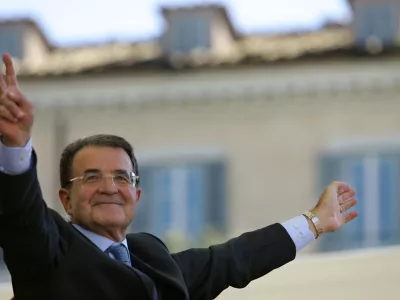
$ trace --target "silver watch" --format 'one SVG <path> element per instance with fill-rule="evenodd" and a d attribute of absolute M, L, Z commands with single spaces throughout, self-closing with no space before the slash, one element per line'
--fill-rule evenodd
<path fill-rule="evenodd" d="M 317 234 L 316 238 L 318 238 L 323 232 L 320 222 L 320 221 L 317 216 L 310 211 L 303 213 L 303 217 L 304 216 L 310 220 L 313 224 L 317 232 Z"/>

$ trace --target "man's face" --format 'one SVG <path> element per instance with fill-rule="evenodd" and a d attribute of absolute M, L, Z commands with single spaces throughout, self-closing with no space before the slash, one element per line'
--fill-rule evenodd
<path fill-rule="evenodd" d="M 129 225 L 134 217 L 135 209 L 140 197 L 141 190 L 130 184 L 123 184 L 124 174 L 129 174 L 132 170 L 132 165 L 129 157 L 124 150 L 120 148 L 100 147 L 86 147 L 78 152 L 74 158 L 72 170 L 72 178 L 78 177 L 86 175 L 90 180 L 86 180 L 78 179 L 73 181 L 69 192 L 60 190 L 60 197 L 66 211 L 70 216 L 72 222 L 92 230 L 100 234 L 113 237 L 119 234 L 124 235 L 126 229 Z M 114 181 L 112 176 L 109 175 L 114 175 Z"/>

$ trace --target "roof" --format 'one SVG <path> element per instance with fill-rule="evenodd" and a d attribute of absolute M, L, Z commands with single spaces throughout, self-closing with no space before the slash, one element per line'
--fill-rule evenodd
<path fill-rule="evenodd" d="M 41 27 L 34 19 L 30 18 L 15 18 L 11 19 L 0 19 L 0 27 L 3 27 L 11 25 L 11 26 L 16 25 L 21 25 L 26 26 L 32 28 L 38 33 L 40 38 L 45 46 L 46 46 L 48 50 L 56 48 L 50 42 L 47 38 L 44 33 L 44 31 Z"/>
<path fill-rule="evenodd" d="M 79 47 L 59 48 L 50 45 L 37 24 L 31 20 L 23 20 L 40 31 L 43 40 L 51 51 L 48 52 L 47 57 L 42 64 L 29 65 L 27 61 L 18 62 L 17 68 L 20 76 L 36 77 L 45 76 L 70 75 L 88 72 L 103 72 L 127 70 L 131 72 L 146 69 L 158 69 L 205 68 L 233 66 L 254 63 L 269 63 L 281 61 L 290 61 L 311 56 L 328 54 L 339 51 L 347 51 L 353 47 L 353 39 L 351 31 L 347 26 L 336 24 L 329 24 L 317 31 L 277 34 L 240 35 L 234 28 L 224 7 L 211 5 L 206 6 L 198 6 L 183 8 L 187 10 L 215 9 L 227 23 L 233 37 L 233 45 L 229 52 L 218 53 L 195 50 L 187 55 L 177 54 L 166 57 L 163 53 L 158 36 L 149 41 L 135 42 L 113 42 L 95 45 L 84 45 Z M 162 8 L 164 14 L 182 8 Z"/>
<path fill-rule="evenodd" d="M 160 45 L 154 41 L 133 44 L 125 43 L 114 43 L 70 49 L 55 49 L 49 54 L 45 64 L 31 68 L 21 65 L 21 75 L 33 75 L 37 76 L 50 75 L 72 74 L 92 71 L 103 72 L 110 68 L 117 69 L 127 68 L 131 69 L 156 68 L 192 68 L 244 64 L 252 61 L 271 62 L 283 60 L 292 60 L 308 55 L 329 52 L 348 48 L 352 46 L 352 40 L 350 32 L 344 28 L 336 28 L 301 34 L 277 36 L 260 36 L 246 37 L 236 42 L 235 50 L 228 54 L 221 55 L 209 53 L 194 52 L 188 55 L 183 55 L 167 57 L 163 57 Z"/>

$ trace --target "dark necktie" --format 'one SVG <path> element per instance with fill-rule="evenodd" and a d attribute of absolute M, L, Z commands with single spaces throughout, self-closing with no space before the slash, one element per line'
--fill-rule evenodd
<path fill-rule="evenodd" d="M 117 243 L 119 244 L 114 244 L 109 247 L 105 252 L 113 255 L 115 259 L 129 266 L 131 266 L 130 257 L 128 249 L 122 244 L 121 244 Z"/>
<path fill-rule="evenodd" d="M 151 278 L 142 272 L 138 270 L 131 265 L 130 256 L 128 249 L 122 244 L 118 243 L 119 244 L 114 244 L 107 248 L 105 252 L 113 255 L 115 259 L 126 265 L 127 265 L 135 270 L 141 277 L 143 279 L 151 283 L 152 288 L 153 292 L 153 298 L 154 300 L 158 300 L 158 297 L 155 285 Z"/>

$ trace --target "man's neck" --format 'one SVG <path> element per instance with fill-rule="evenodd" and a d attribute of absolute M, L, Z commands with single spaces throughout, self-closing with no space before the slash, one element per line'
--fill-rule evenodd
<path fill-rule="evenodd" d="M 79 226 L 87 231 L 91 232 L 98 235 L 106 238 L 114 242 L 121 243 L 126 237 L 126 230 L 122 230 L 121 228 L 105 228 L 101 226 L 95 226 L 97 225 L 90 226 L 80 223 L 82 222 L 77 222 L 73 220 L 71 223 Z"/>
<path fill-rule="evenodd" d="M 104 252 L 110 246 L 115 243 L 115 241 L 109 238 L 94 232 L 79 225 L 72 223 L 73 226 L 83 235 L 88 239 L 102 251 Z M 128 240 L 124 239 L 120 242 L 124 245 L 129 249 L 127 243 L 127 241 Z"/>

